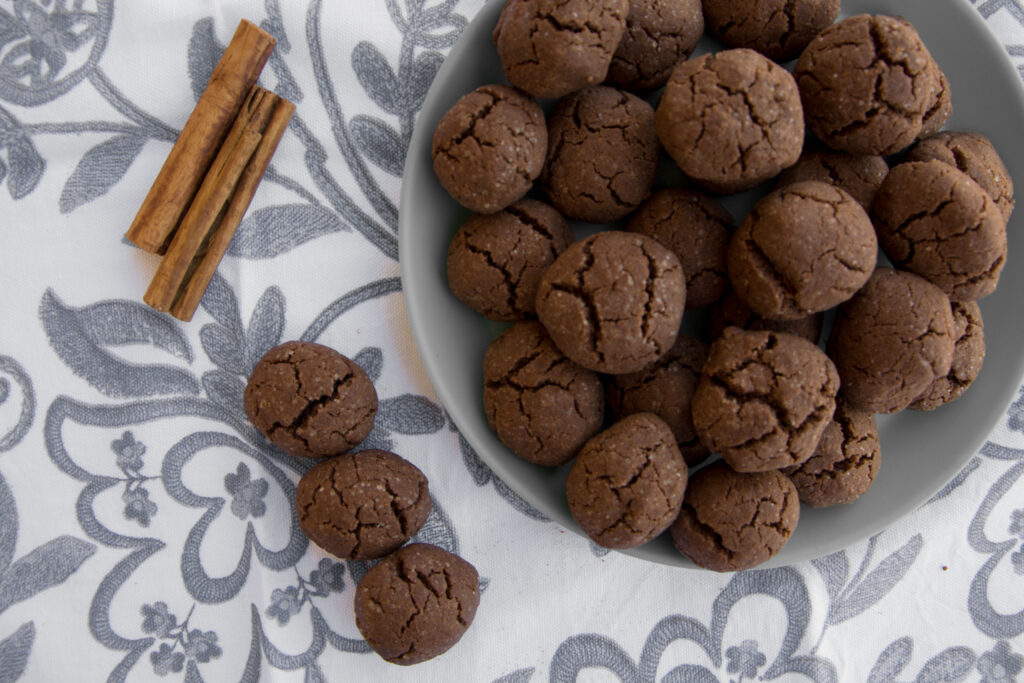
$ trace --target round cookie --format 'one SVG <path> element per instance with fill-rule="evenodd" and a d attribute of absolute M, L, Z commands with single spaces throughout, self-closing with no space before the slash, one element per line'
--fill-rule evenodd
<path fill-rule="evenodd" d="M 664 86 L 676 64 L 688 58 L 703 34 L 705 23 L 700 0 L 631 0 L 624 34 L 614 55 L 608 73 L 608 83 L 632 91 L 647 91 Z"/>
<path fill-rule="evenodd" d="M 795 336 L 767 331 L 746 331 L 733 327 L 727 329 L 712 345 L 692 402 L 693 422 L 702 443 L 713 452 L 720 453 L 732 469 L 742 472 L 766 471 L 799 464 L 811 456 L 826 425 L 833 415 L 840 378 L 831 360 L 814 344 Z"/>
<path fill-rule="evenodd" d="M 727 327 L 733 326 L 748 330 L 767 330 L 794 335 L 803 338 L 816 345 L 820 339 L 824 316 L 821 312 L 793 320 L 772 320 L 761 317 L 752 312 L 753 311 L 731 290 L 711 307 L 708 321 L 709 339 L 713 341 L 718 338 Z"/>
<path fill-rule="evenodd" d="M 832 421 L 828 424 L 812 457 L 799 466 L 781 470 L 795 483 L 800 501 L 813 507 L 824 507 L 852 502 L 868 491 L 879 470 L 881 457 L 877 425 L 873 414 L 853 408 L 840 398 L 837 402 L 835 414 Z"/>
<path fill-rule="evenodd" d="M 679 516 L 670 529 L 676 548 L 698 566 L 720 572 L 729 572 L 750 568 L 765 562 L 782 549 L 796 528 L 799 518 L 799 498 L 794 484 L 780 472 L 737 473 L 721 461 L 716 461 L 696 472 L 690 480 Z"/>
<path fill-rule="evenodd" d="M 504 85 L 485 85 L 462 97 L 439 121 L 432 140 L 433 168 L 438 179 L 447 192 L 462 205 L 476 213 L 492 213 L 500 210 L 524 196 L 530 189 L 543 168 L 548 141 L 547 130 L 543 112 L 536 102 L 519 91 Z"/>
<path fill-rule="evenodd" d="M 629 11 L 629 0 L 509 0 L 502 11 L 492 36 L 507 78 L 513 85 L 538 98 L 557 98 L 604 81 L 614 54 L 623 36 Z"/>
<path fill-rule="evenodd" d="M 435 545 L 414 542 L 386 556 L 364 574 L 356 588 L 354 602 L 356 626 L 371 648 L 387 661 L 398 665 L 412 665 L 431 659 L 447 651 L 459 641 L 472 622 L 479 603 L 479 576 L 475 568 L 465 560 Z"/>
<path fill-rule="evenodd" d="M 776 61 L 783 62 L 796 58 L 808 44 L 814 36 L 833 23 L 838 15 L 840 7 L 840 0 L 703 0 L 705 18 L 709 32 L 726 45 L 753 49 Z"/>
<path fill-rule="evenodd" d="M 839 372 L 845 398 L 854 406 L 873 413 L 892 413 L 906 408 L 929 388 L 936 378 L 944 376 L 949 372 L 954 352 L 955 328 L 949 300 L 938 287 L 912 273 L 879 267 L 862 289 L 839 308 L 829 341 L 828 352 Z"/>
<path fill-rule="evenodd" d="M 903 18 L 865 14 L 846 19 L 825 29 L 814 38 L 800 56 L 793 73 L 799 86 L 808 128 L 830 147 L 856 154 L 890 155 L 910 145 L 921 132 L 925 116 L 934 105 L 941 85 L 940 72 L 913 27 Z"/>
<path fill-rule="evenodd" d="M 906 154 L 905 161 L 925 161 L 938 160 L 950 165 L 967 174 L 985 190 L 995 202 L 1005 220 L 1009 220 L 1015 204 L 1012 178 L 991 142 L 984 136 L 976 133 L 960 132 L 941 132 L 921 140 Z"/>
<path fill-rule="evenodd" d="M 916 410 L 931 410 L 959 398 L 975 380 L 980 371 L 985 355 L 985 342 L 982 318 L 980 308 L 976 302 L 953 302 L 952 307 L 955 329 L 955 345 L 952 363 L 949 371 L 946 375 L 936 378 L 928 390 L 915 400 L 909 407 Z"/>
<path fill-rule="evenodd" d="M 608 374 L 622 374 L 639 371 L 669 351 L 676 339 L 685 306 L 685 278 L 677 256 L 653 239 L 642 235 L 617 231 L 601 231 L 570 245 L 543 274 L 537 296 L 537 315 L 559 349 L 582 367 Z"/>
<path fill-rule="evenodd" d="M 734 49 L 706 55 L 679 64 L 673 72 L 656 110 L 655 126 L 659 139 L 684 174 L 706 189 L 718 193 L 733 193 L 748 189 L 775 176 L 799 158 L 804 138 L 803 113 L 797 86 L 789 72 L 757 52 L 747 49 Z"/>
<path fill-rule="evenodd" d="M 587 440 L 601 429 L 604 417 L 603 387 L 596 373 L 581 367 L 564 356 L 553 343 L 541 324 L 534 321 L 524 321 L 513 325 L 488 345 L 483 362 L 484 381 L 483 404 L 488 423 L 503 444 L 524 460 L 543 466 L 560 466 L 572 459 Z"/>
<path fill-rule="evenodd" d="M 329 347 L 312 342 L 290 341 L 270 349 L 254 367 L 244 391 L 243 406 L 249 421 L 282 451 L 298 457 L 318 458 L 341 454 L 355 447 L 372 432 L 379 400 L 371 380 L 358 364 Z"/>
<path fill-rule="evenodd" d="M 427 478 L 415 465 L 391 452 L 371 449 L 322 461 L 303 475 L 296 488 L 296 505 L 299 524 L 306 536 L 318 546 L 338 557 L 355 560 L 377 559 L 401 546 L 422 527 L 431 509 Z"/>
<path fill-rule="evenodd" d="M 954 301 L 972 301 L 988 295 L 995 289 L 1006 258 L 1007 247 L 1005 221 L 996 204 L 982 188 L 966 174 L 940 161 L 902 163 L 892 169 L 876 195 L 873 211 L 879 244 L 894 266 L 918 274 L 936 285 Z"/>
<path fill-rule="evenodd" d="M 930 136 L 938 132 L 951 116 L 952 112 L 951 86 L 945 74 L 933 59 L 932 64 L 939 80 L 939 85 L 925 114 L 922 123 L 922 129 L 918 137 L 922 138 Z"/>
<path fill-rule="evenodd" d="M 608 377 L 605 384 L 605 395 L 611 416 L 616 420 L 631 414 L 646 412 L 652 413 L 663 419 L 672 431 L 680 451 L 687 465 L 693 466 L 704 460 L 710 453 L 699 440 L 693 425 L 691 405 L 693 395 L 708 353 L 708 345 L 699 340 L 680 335 L 668 354 L 640 372 Z"/>
<path fill-rule="evenodd" d="M 876 264 L 878 246 L 872 221 L 861 205 L 841 188 L 818 181 L 803 181 L 776 190 L 760 199 L 732 237 L 727 255 L 728 271 L 734 291 L 757 315 L 774 319 L 796 319 L 827 310 L 850 298 L 869 278 Z"/>
<path fill-rule="evenodd" d="M 672 431 L 661 419 L 650 413 L 639 413 L 625 417 L 587 442 L 570 470 L 566 484 L 568 505 L 573 518 L 594 542 L 605 548 L 623 549 L 636 547 L 651 540 L 667 529 L 678 516 L 685 491 L 688 475 L 687 466 L 677 447 Z"/>
<path fill-rule="evenodd" d="M 552 207 L 533 199 L 523 199 L 494 214 L 474 214 L 459 228 L 449 245 L 446 262 L 447 283 L 450 289 L 462 302 L 489 319 L 501 321 L 512 321 L 531 317 L 535 312 L 536 291 L 542 273 L 574 239 L 566 220 Z"/>
<path fill-rule="evenodd" d="M 795 165 L 783 171 L 778 177 L 775 185 L 776 189 L 798 182 L 814 180 L 833 184 L 851 195 L 866 211 L 870 211 L 878 189 L 888 173 L 889 167 L 884 158 L 877 155 L 858 155 L 822 149 L 805 152 Z"/>
<path fill-rule="evenodd" d="M 636 96 L 614 88 L 599 86 L 575 93 L 559 101 L 548 119 L 549 141 L 547 161 L 539 182 L 540 189 L 550 202 L 567 217 L 594 223 L 605 223 L 619 219 L 632 212 L 650 194 L 658 163 L 659 147 L 653 125 L 654 111 L 650 105 Z"/>
<path fill-rule="evenodd" d="M 704 194 L 680 188 L 670 188 L 654 192 L 630 218 L 627 229 L 653 238 L 674 252 L 679 259 L 686 277 L 687 308 L 698 308 L 712 303 L 723 295 L 728 287 L 728 277 L 726 271 L 726 253 L 734 223 L 732 218 L 719 202 Z"/>

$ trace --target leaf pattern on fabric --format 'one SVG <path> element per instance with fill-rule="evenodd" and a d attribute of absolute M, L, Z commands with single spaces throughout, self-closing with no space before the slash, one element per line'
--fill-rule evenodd
<path fill-rule="evenodd" d="M 31 621 L 22 625 L 12 634 L 0 641 L 0 681 L 17 681 L 22 674 L 26 666 L 35 636 L 35 627 Z"/>
<path fill-rule="evenodd" d="M 36 399 L 32 382 L 27 373 L 16 360 L 8 356 L 0 355 L 0 406 L 18 399 L 17 393 L 20 393 L 20 407 L 17 412 L 17 419 L 9 426 L 0 422 L 0 453 L 10 450 L 24 439 L 32 424 L 35 416 Z M 0 531 L 0 539 L 2 539 L 2 531 Z M 2 540 L 0 540 L 0 548 L 2 548 Z M 10 380 L 14 382 L 13 388 Z"/>
<path fill-rule="evenodd" d="M 123 178 L 147 141 L 144 136 L 137 134 L 120 134 L 103 141 L 86 152 L 66 182 L 59 201 L 60 213 L 69 213 L 76 208 L 105 194 L 119 181 Z"/>

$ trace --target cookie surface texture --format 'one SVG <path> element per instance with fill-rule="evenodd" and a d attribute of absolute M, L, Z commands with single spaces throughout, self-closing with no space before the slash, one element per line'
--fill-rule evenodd
<path fill-rule="evenodd" d="M 632 91 L 646 91 L 660 87 L 667 81 L 675 65 L 689 57 L 703 33 L 705 24 L 701 0 L 630 0 L 630 7 L 624 34 L 612 60 L 608 73 L 608 83 Z"/>
<path fill-rule="evenodd" d="M 840 8 L 840 0 L 704 0 L 703 4 L 708 29 L 710 33 L 729 46 L 751 48 L 774 60 L 782 62 L 796 58 L 816 35 L 835 21 Z"/>
<path fill-rule="evenodd" d="M 980 373 L 985 354 L 985 342 L 983 322 L 980 308 L 976 302 L 952 302 L 952 309 L 956 337 L 952 363 L 948 374 L 936 378 L 930 387 L 909 406 L 916 410 L 933 410 L 960 397 L 964 394 Z"/>
<path fill-rule="evenodd" d="M 851 195 L 866 211 L 870 211 L 875 195 L 889 171 L 889 166 L 883 157 L 876 155 L 855 155 L 843 152 L 816 149 L 809 151 L 805 151 L 795 165 L 783 171 L 776 180 L 776 189 L 798 182 L 814 180 L 833 184 Z"/>

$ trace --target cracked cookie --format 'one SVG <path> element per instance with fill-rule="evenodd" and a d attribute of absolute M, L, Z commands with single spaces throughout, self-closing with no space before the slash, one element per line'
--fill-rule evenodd
<path fill-rule="evenodd" d="M 703 34 L 705 23 L 700 0 L 630 0 L 625 31 L 614 55 L 608 73 L 608 83 L 632 91 L 647 91 L 664 86 L 676 64 L 687 59 Z"/>
<path fill-rule="evenodd" d="M 684 174 L 707 190 L 725 194 L 746 190 L 777 175 L 781 170 L 795 163 L 800 155 L 804 139 L 804 123 L 799 91 L 790 73 L 761 54 L 749 49 L 735 49 L 707 55 L 676 65 L 655 112 L 655 126 L 659 139 Z"/>
<path fill-rule="evenodd" d="M 523 197 L 530 189 L 543 168 L 548 142 L 547 130 L 543 111 L 535 101 L 521 92 L 504 85 L 485 85 L 462 97 L 439 121 L 432 140 L 433 168 L 440 183 L 451 196 L 466 208 L 478 213 L 494 213 Z"/>
<path fill-rule="evenodd" d="M 783 62 L 796 58 L 812 39 L 816 35 L 835 21 L 840 9 L 840 0 L 703 0 L 703 7 L 708 30 L 715 37 L 731 47 L 741 47 L 753 49 L 776 61 Z"/>
<path fill-rule="evenodd" d="M 713 341 L 718 338 L 727 327 L 733 326 L 748 330 L 768 330 L 791 334 L 805 339 L 814 344 L 818 343 L 821 333 L 824 317 L 821 312 L 793 320 L 769 320 L 757 315 L 738 297 L 734 291 L 730 290 L 711 307 L 708 321 L 709 339 Z"/>
<path fill-rule="evenodd" d="M 493 37 L 506 76 L 511 84 L 539 98 L 557 98 L 604 81 L 614 54 L 623 36 L 629 11 L 629 0 L 509 0 L 501 12 Z"/>
<path fill-rule="evenodd" d="M 939 85 L 929 105 L 922 121 L 922 128 L 918 139 L 930 136 L 938 132 L 951 116 L 952 112 L 951 86 L 945 74 L 933 59 L 932 64 L 937 74 Z"/>
<path fill-rule="evenodd" d="M 710 453 L 698 439 L 692 420 L 691 404 L 693 395 L 708 353 L 708 345 L 697 339 L 680 335 L 668 354 L 640 372 L 606 377 L 605 395 L 611 416 L 617 420 L 631 414 L 646 412 L 655 414 L 663 420 L 671 429 L 684 460 L 691 466 L 701 463 Z"/>
<path fill-rule="evenodd" d="M 1009 220 L 1015 204 L 1012 178 L 991 142 L 984 136 L 976 133 L 958 132 L 942 132 L 921 140 L 906 154 L 905 161 L 924 161 L 939 160 L 967 174 L 985 190 L 995 202 L 1005 220 Z"/>
<path fill-rule="evenodd" d="M 979 184 L 954 167 L 938 160 L 899 164 L 892 169 L 880 188 L 872 208 L 879 244 L 895 266 L 921 276 L 936 285 L 954 301 L 972 301 L 986 296 L 995 290 L 1006 258 L 1007 248 L 1005 220 L 995 203 Z"/>
<path fill-rule="evenodd" d="M 384 557 L 360 579 L 356 588 L 354 602 L 356 626 L 371 648 L 386 661 L 400 665 L 411 665 L 426 661 L 446 652 L 458 642 L 472 623 L 479 603 L 479 578 L 477 570 L 467 561 L 435 545 L 414 542 Z"/>
<path fill-rule="evenodd" d="M 935 105 L 941 86 L 941 73 L 913 27 L 903 18 L 865 14 L 846 19 L 825 29 L 812 40 L 797 61 L 793 74 L 799 86 L 808 128 L 830 147 L 856 154 L 892 154 L 910 145 L 922 132 L 925 117 Z"/>
<path fill-rule="evenodd" d="M 952 362 L 955 340 L 955 327 L 949 299 L 939 288 L 914 273 L 879 267 L 862 289 L 839 308 L 829 341 L 828 353 L 835 363 L 841 378 L 843 395 L 853 406 L 875 413 L 891 413 L 904 409 L 930 387 L 935 379 L 948 373 Z"/>
<path fill-rule="evenodd" d="M 686 277 L 687 309 L 706 306 L 721 297 L 728 287 L 728 277 L 726 271 L 726 255 L 731 233 L 735 226 L 732 218 L 719 202 L 704 194 L 680 188 L 670 188 L 654 192 L 629 219 L 627 230 L 652 237 L 674 252 L 679 259 Z"/>
<path fill-rule="evenodd" d="M 690 480 L 679 516 L 670 529 L 676 549 L 700 567 L 721 572 L 728 572 L 751 568 L 768 560 L 784 546 L 797 526 L 800 506 L 797 490 L 792 482 L 779 471 L 752 473 L 737 473 L 721 461 L 717 461 L 696 472 Z"/>
<path fill-rule="evenodd" d="M 621 374 L 639 371 L 669 351 L 677 337 L 685 305 L 685 278 L 677 256 L 653 239 L 639 234 L 616 231 L 601 231 L 570 245 L 543 274 L 537 296 L 537 316 L 559 349 L 568 357 L 585 368 L 608 374 Z"/>
<path fill-rule="evenodd" d="M 450 289 L 460 300 L 485 317 L 499 321 L 513 321 L 530 317 L 534 314 L 537 287 L 542 273 L 574 239 L 566 220 L 552 207 L 533 199 L 523 199 L 496 213 L 473 215 L 459 228 L 449 245 L 446 262 L 447 283 Z"/>
<path fill-rule="evenodd" d="M 728 272 L 734 291 L 756 314 L 769 319 L 796 319 L 827 310 L 850 298 L 867 280 L 875 268 L 878 245 L 871 219 L 860 204 L 841 188 L 818 181 L 803 181 L 774 191 L 760 199 L 733 235 L 727 254 Z"/>
<path fill-rule="evenodd" d="M 796 486 L 801 502 L 814 507 L 825 507 L 853 502 L 869 489 L 879 470 L 881 457 L 877 426 L 873 413 L 852 408 L 841 397 L 837 402 L 834 419 L 828 424 L 812 457 L 799 466 L 782 470 Z"/>
<path fill-rule="evenodd" d="M 370 449 L 320 462 L 302 476 L 296 488 L 296 503 L 299 524 L 306 536 L 318 546 L 340 558 L 355 560 L 376 559 L 400 547 L 421 529 L 431 509 L 427 478 L 416 466 L 396 454 L 387 451 Z"/>
<path fill-rule="evenodd" d="M 484 378 L 483 405 L 488 424 L 503 444 L 524 460 L 543 466 L 560 466 L 571 460 L 587 440 L 601 429 L 604 418 L 604 401 L 602 384 L 596 373 L 581 367 L 562 355 L 539 322 L 525 321 L 513 325 L 489 344 L 485 353 L 483 367 Z"/>
<path fill-rule="evenodd" d="M 930 387 L 908 407 L 917 410 L 932 410 L 956 399 L 964 393 L 980 373 L 985 354 L 985 342 L 982 318 L 980 308 L 976 302 L 952 302 L 952 308 L 955 330 L 955 345 L 952 363 L 949 371 L 946 375 L 936 378 Z"/>
<path fill-rule="evenodd" d="M 877 155 L 857 155 L 836 151 L 815 149 L 804 153 L 795 165 L 783 171 L 776 180 L 776 189 L 798 182 L 814 180 L 833 184 L 851 195 L 866 211 L 870 211 L 876 193 L 889 171 L 889 167 L 884 158 Z"/>
<path fill-rule="evenodd" d="M 743 472 L 766 471 L 799 464 L 811 456 L 826 425 L 833 415 L 840 378 L 833 363 L 818 347 L 804 339 L 783 333 L 728 328 L 712 345 L 692 402 L 693 422 L 701 441 L 713 452 L 720 453 L 732 469 Z"/>
<path fill-rule="evenodd" d="M 317 458 L 341 454 L 355 447 L 367 437 L 373 428 L 378 402 L 376 391 L 370 379 L 358 364 L 329 347 L 312 342 L 290 341 L 269 350 L 254 367 L 244 391 L 243 402 L 244 410 L 250 422 L 281 450 L 294 456 Z"/>
<path fill-rule="evenodd" d="M 593 541 L 602 547 L 618 549 L 633 548 L 649 541 L 665 531 L 677 517 L 686 487 L 688 472 L 686 464 L 677 447 L 672 431 L 660 418 L 650 413 L 639 413 L 623 418 L 588 441 L 581 450 L 569 473 L 566 486 L 569 509 L 574 519 Z"/>
<path fill-rule="evenodd" d="M 659 153 L 658 141 L 653 127 L 654 111 L 647 102 L 622 90 L 599 85 L 576 93 L 559 101 L 548 118 L 549 135 L 547 160 L 539 180 L 539 187 L 550 203 L 567 217 L 593 223 L 605 223 L 619 219 L 632 212 L 650 193 L 655 177 Z"/>

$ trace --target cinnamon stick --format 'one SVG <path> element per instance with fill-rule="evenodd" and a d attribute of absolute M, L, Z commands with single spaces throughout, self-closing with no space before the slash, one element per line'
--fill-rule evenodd
<path fill-rule="evenodd" d="M 231 127 L 257 80 L 276 43 L 272 35 L 243 19 L 213 72 L 209 82 L 172 148 L 126 235 L 129 240 L 146 251 L 164 254 L 172 237 L 192 203 Z"/>

